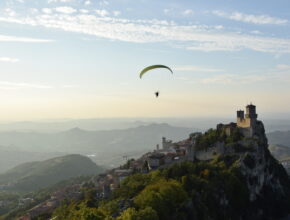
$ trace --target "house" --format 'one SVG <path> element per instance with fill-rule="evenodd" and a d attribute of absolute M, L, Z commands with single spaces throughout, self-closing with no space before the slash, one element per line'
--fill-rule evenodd
<path fill-rule="evenodd" d="M 165 154 L 161 153 L 154 153 L 148 157 L 148 164 L 150 169 L 155 169 L 164 164 L 165 162 L 164 163 Z"/>

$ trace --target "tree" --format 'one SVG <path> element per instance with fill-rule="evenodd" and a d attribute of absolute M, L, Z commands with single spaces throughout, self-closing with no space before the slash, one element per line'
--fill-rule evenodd
<path fill-rule="evenodd" d="M 124 211 L 121 216 L 116 219 L 118 220 L 157 220 L 159 219 L 157 214 L 155 210 L 150 207 L 145 207 L 147 208 L 138 211 L 134 208 L 129 208 Z"/>
<path fill-rule="evenodd" d="M 140 193 L 138 195 L 134 200 L 135 204 L 142 209 L 150 207 L 156 211 L 161 219 L 168 219 L 172 213 L 175 213 L 178 208 L 182 206 L 186 202 L 188 198 L 187 193 L 183 189 L 180 183 L 174 180 L 168 180 L 162 179 L 157 182 L 149 185 Z"/>

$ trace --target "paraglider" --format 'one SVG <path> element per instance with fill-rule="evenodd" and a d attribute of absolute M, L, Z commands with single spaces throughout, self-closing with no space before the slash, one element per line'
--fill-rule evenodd
<path fill-rule="evenodd" d="M 144 74 L 151 70 L 161 68 L 163 68 L 168 69 L 173 75 L 173 71 L 168 66 L 162 65 L 151 65 L 153 66 L 149 66 L 143 69 L 140 74 L 140 79 L 142 78 Z M 157 99 L 159 96 L 159 91 L 157 91 L 154 93 Z"/>
<path fill-rule="evenodd" d="M 155 69 L 160 68 L 164 68 L 168 69 L 173 75 L 173 71 L 167 66 L 163 65 L 151 65 L 153 66 L 149 66 L 143 69 L 140 74 L 140 78 L 142 78 L 143 75 L 149 71 Z"/>
<path fill-rule="evenodd" d="M 158 99 L 159 93 L 159 91 L 155 92 L 156 99 L 157 97 Z"/>

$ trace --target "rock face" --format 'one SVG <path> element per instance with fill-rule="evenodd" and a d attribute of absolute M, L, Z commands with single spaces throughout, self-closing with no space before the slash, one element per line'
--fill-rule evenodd
<path fill-rule="evenodd" d="M 216 130 L 209 130 L 209 132 L 195 138 L 193 147 L 195 154 L 195 160 L 201 160 L 201 161 L 214 159 L 217 156 L 223 157 L 225 160 L 229 160 L 234 163 L 239 169 L 242 175 L 243 180 L 247 186 L 249 194 L 249 201 L 251 202 L 246 219 L 275 219 L 286 216 L 290 209 L 290 181 L 287 173 L 281 164 L 273 157 L 268 149 L 268 142 L 265 133 L 264 125 L 261 121 L 257 121 L 250 137 L 245 134 L 245 127 L 241 132 L 240 128 L 233 123 L 229 125 L 218 125 Z M 203 147 L 202 142 L 207 142 L 207 147 Z"/>
<path fill-rule="evenodd" d="M 268 149 L 268 144 L 264 128 L 263 123 L 259 121 L 259 126 L 257 127 L 253 138 L 241 142 L 241 146 L 250 146 L 251 150 L 241 154 L 238 163 L 241 171 L 244 177 L 248 187 L 250 200 L 260 210 L 258 214 L 261 218 L 273 216 L 282 216 L 288 212 L 289 206 L 290 185 L 289 178 L 286 171 L 283 167 L 271 154 Z"/>

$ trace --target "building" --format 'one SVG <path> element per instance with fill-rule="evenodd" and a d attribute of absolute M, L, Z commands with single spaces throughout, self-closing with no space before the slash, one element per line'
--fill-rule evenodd
<path fill-rule="evenodd" d="M 164 150 L 168 150 L 173 147 L 174 147 L 174 143 L 173 145 L 172 140 L 166 140 L 166 139 L 164 136 L 162 139 L 162 149 Z"/>
<path fill-rule="evenodd" d="M 155 153 L 153 154 L 148 157 L 148 162 L 150 170 L 151 169 L 155 169 L 164 164 L 165 163 L 164 161 L 165 155 L 161 153 Z"/>
<path fill-rule="evenodd" d="M 254 131 L 257 123 L 257 119 L 258 115 L 256 113 L 256 106 L 252 104 L 246 106 L 246 113 L 245 115 L 243 110 L 238 110 L 237 113 L 237 127 L 242 129 L 240 129 L 244 135 L 244 136 L 248 137 L 252 137 L 254 135 Z"/>

